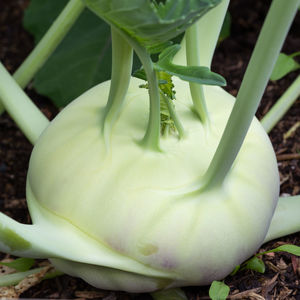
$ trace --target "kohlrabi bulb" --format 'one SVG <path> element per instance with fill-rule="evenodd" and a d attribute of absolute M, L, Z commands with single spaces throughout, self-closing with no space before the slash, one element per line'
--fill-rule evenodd
<path fill-rule="evenodd" d="M 69 274 L 80 277 L 96 287 L 134 292 L 146 292 L 164 288 L 191 285 L 205 285 L 215 280 L 222 279 L 257 250 L 264 240 L 278 199 L 278 174 L 275 155 L 268 137 L 258 121 L 254 119 L 242 147 L 230 172 L 221 186 L 207 191 L 197 189 L 217 147 L 235 99 L 219 87 L 205 87 L 205 93 L 211 122 L 210 126 L 203 126 L 191 108 L 192 103 L 187 82 L 175 81 L 176 94 L 175 107 L 186 132 L 185 138 L 179 139 L 175 134 L 161 139 L 161 152 L 146 151 L 139 143 L 143 136 L 148 122 L 149 103 L 147 90 L 139 88 L 140 80 L 132 78 L 122 113 L 114 126 L 108 139 L 104 142 L 101 125 L 109 88 L 109 82 L 98 85 L 81 96 L 62 111 L 44 132 L 35 146 L 30 161 L 27 185 L 27 196 L 32 219 L 40 235 L 48 236 L 49 243 L 40 251 L 46 253 L 56 267 Z"/>

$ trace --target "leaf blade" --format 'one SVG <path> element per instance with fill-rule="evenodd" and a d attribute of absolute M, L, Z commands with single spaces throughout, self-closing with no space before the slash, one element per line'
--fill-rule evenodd
<path fill-rule="evenodd" d="M 220 281 L 213 281 L 209 290 L 209 297 L 213 300 L 226 300 L 227 296 L 229 295 L 230 289 L 226 284 Z"/>
<path fill-rule="evenodd" d="M 267 251 L 262 253 L 263 254 L 274 252 L 285 252 L 298 256 L 300 256 L 300 247 L 295 245 L 289 244 L 285 244 L 287 245 L 282 245 L 274 249 L 270 250 Z M 261 254 L 260 252 L 258 255 Z"/>
<path fill-rule="evenodd" d="M 177 36 L 184 31 L 206 13 L 221 2 L 221 0 L 168 0 L 164 3 L 155 4 L 149 0 L 88 0 L 84 0 L 87 7 L 107 22 L 126 32 L 133 38 L 145 47 L 158 45 L 167 41 Z"/>
<path fill-rule="evenodd" d="M 175 55 L 180 49 L 180 45 L 175 44 L 165 49 L 159 56 L 159 60 L 154 64 L 154 68 L 159 71 L 164 71 L 170 74 L 178 77 L 183 80 L 200 84 L 225 86 L 226 84 L 225 79 L 220 75 L 213 72 L 207 67 L 191 66 L 182 66 L 173 64 L 172 61 Z"/>
<path fill-rule="evenodd" d="M 263 261 L 259 258 L 255 256 L 248 260 L 243 267 L 243 269 L 246 269 L 255 271 L 263 274 L 265 271 L 265 265 Z"/>
<path fill-rule="evenodd" d="M 10 262 L 0 262 L 0 265 L 6 266 L 10 268 L 14 269 L 21 272 L 27 271 L 34 265 L 35 261 L 34 259 L 30 258 L 18 258 Z"/>
<path fill-rule="evenodd" d="M 34 78 L 33 85 L 37 92 L 52 99 L 52 100 L 57 107 L 63 107 L 91 87 L 110 78 L 111 70 L 111 54 L 110 29 L 108 25 L 95 16 L 90 11 L 85 10 L 79 18 L 65 38 Z M 26 29 L 34 36 L 36 43 L 41 38 L 56 17 L 67 2 L 66 0 L 46 0 L 42 1 L 36 0 L 32 0 L 26 11 L 24 22 Z M 47 13 L 41 14 L 44 10 L 43 6 L 47 9 Z"/>
<path fill-rule="evenodd" d="M 271 75 L 270 79 L 273 80 L 278 80 L 282 78 L 288 74 L 289 73 L 298 69 L 300 69 L 300 64 L 295 61 L 293 57 L 295 56 L 293 55 L 287 55 L 283 53 L 280 53 L 277 60 L 274 68 Z"/>

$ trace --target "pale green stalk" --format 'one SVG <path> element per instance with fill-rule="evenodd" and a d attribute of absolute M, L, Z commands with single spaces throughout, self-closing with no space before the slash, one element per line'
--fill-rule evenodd
<path fill-rule="evenodd" d="M 54 51 L 59 44 L 71 28 L 80 15 L 83 10 L 84 10 L 85 6 L 81 0 L 70 0 L 66 6 L 37 45 L 15 73 L 14 76 L 15 80 L 19 83 L 21 87 L 25 87 Z"/>
<path fill-rule="evenodd" d="M 187 29 L 185 36 L 181 44 L 182 47 L 175 57 L 172 63 L 186 65 L 205 66 L 210 68 L 212 59 L 217 43 L 218 39 L 226 13 L 229 4 L 229 0 L 223 0 L 219 5 L 210 11 L 192 26 Z M 190 83 L 190 89 L 193 102 L 194 108 L 203 123 L 209 123 L 209 118 L 202 86 L 194 83 Z"/>
<path fill-rule="evenodd" d="M 31 80 L 37 72 L 43 65 L 69 31 L 83 10 L 85 6 L 81 0 L 70 0 L 66 6 L 37 45 L 26 59 L 13 75 L 14 78 L 22 88 L 26 87 Z M 5 109 L 0 100 L 0 115 Z"/>
<path fill-rule="evenodd" d="M 185 132 L 181 122 L 178 116 L 174 107 L 166 95 L 162 92 L 160 92 L 160 94 L 166 104 L 168 108 L 169 114 L 170 112 L 170 117 L 171 117 L 177 130 L 180 138 L 183 138 L 185 134 Z"/>
<path fill-rule="evenodd" d="M 167 139 L 169 136 L 170 125 L 168 124 L 166 124 L 162 134 L 163 138 Z"/>
<path fill-rule="evenodd" d="M 127 92 L 130 81 L 132 68 L 132 64 L 133 52 L 132 48 L 122 36 L 113 28 L 111 28 L 112 44 L 112 74 L 111 79 L 110 90 L 104 118 L 104 124 L 103 128 L 105 138 L 109 135 L 112 127 L 117 118 L 118 118 L 123 107 L 124 100 Z"/>
<path fill-rule="evenodd" d="M 146 132 L 144 138 L 140 143 L 148 149 L 155 151 L 160 151 L 160 98 L 157 75 L 155 70 L 149 54 L 142 48 L 138 49 L 134 48 L 142 63 L 147 77 L 149 93 L 150 101 L 150 109 L 149 120 Z"/>
<path fill-rule="evenodd" d="M 122 30 L 116 27 L 112 26 L 128 43 L 134 50 L 139 58 L 142 64 L 147 77 L 150 102 L 150 108 L 149 119 L 147 127 L 146 132 L 143 138 L 140 142 L 140 146 L 141 145 L 147 149 L 154 151 L 161 151 L 160 148 L 160 96 L 157 77 L 150 54 L 148 53 L 146 49 Z"/>
<path fill-rule="evenodd" d="M 49 123 L 48 119 L 47 119 L 33 103 L 7 71 L 0 62 L 0 97 L 2 100 L 2 102 L 7 111 L 32 144 L 36 142 L 41 133 Z"/>
<path fill-rule="evenodd" d="M 212 161 L 204 177 L 203 188 L 211 188 L 221 185 L 224 179 L 228 173 L 239 151 L 251 123 L 266 86 L 287 33 L 300 3 L 300 0 L 292 0 L 286 1 L 278 0 L 274 0 L 270 8 L 254 50 L 238 93 L 236 101 L 220 142 Z"/>
<path fill-rule="evenodd" d="M 280 197 L 274 215 L 272 219 L 271 224 L 266 237 L 264 243 L 274 239 L 300 231 L 300 195 L 296 196 L 286 197 Z"/>
<path fill-rule="evenodd" d="M 267 132 L 270 132 L 273 128 L 290 108 L 300 95 L 300 74 L 284 93 L 277 101 L 270 111 L 265 115 L 261 121 L 262 126 L 264 127 Z"/>
<path fill-rule="evenodd" d="M 199 28 L 197 24 L 194 24 L 186 30 L 186 36 L 185 34 L 186 42 L 186 54 L 187 66 L 200 66 L 200 46 L 198 42 L 199 36 Z M 208 113 L 204 94 L 202 85 L 195 83 L 190 82 L 189 84 L 194 108 L 200 119 L 203 124 L 209 123 L 209 117 Z"/>
<path fill-rule="evenodd" d="M 197 26 L 198 36 L 194 43 L 197 43 L 198 52 L 201 66 L 211 67 L 211 63 L 213 56 L 218 40 L 219 36 L 229 3 L 229 0 L 223 0 L 220 4 L 211 10 L 196 22 L 194 26 Z M 181 48 L 174 58 L 173 62 L 176 64 L 186 65 L 186 43 L 184 38 L 181 44 Z"/>

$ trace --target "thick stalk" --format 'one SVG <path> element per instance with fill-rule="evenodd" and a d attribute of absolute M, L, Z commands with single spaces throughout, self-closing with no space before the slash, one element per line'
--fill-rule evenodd
<path fill-rule="evenodd" d="M 276 208 L 266 237 L 264 243 L 277 238 L 294 233 L 300 231 L 300 220 L 299 216 L 300 208 L 300 195 L 296 196 L 286 197 L 280 197 Z"/>
<path fill-rule="evenodd" d="M 268 113 L 265 115 L 261 121 L 262 126 L 264 127 L 267 132 L 270 132 L 273 128 L 290 108 L 300 95 L 300 74 L 290 86 L 278 100 Z"/>
<path fill-rule="evenodd" d="M 199 53 L 198 51 L 201 66 L 211 67 L 211 63 L 218 39 L 222 26 L 226 13 L 229 2 L 229 0 L 223 0 L 218 6 L 214 8 L 196 22 L 195 26 L 196 25 L 198 29 L 198 37 L 194 42 L 198 43 Z M 173 62 L 180 65 L 186 65 L 186 58 L 185 37 L 181 44 L 182 46 L 180 50 L 176 55 Z"/>
<path fill-rule="evenodd" d="M 153 67 L 153 64 L 149 54 L 143 49 L 140 51 L 135 49 L 142 63 L 147 77 L 148 83 L 150 102 L 150 109 L 148 125 L 146 131 L 145 135 L 141 142 L 142 145 L 146 148 L 150 150 L 156 151 L 160 151 L 160 97 L 157 77 L 156 72 Z"/>
<path fill-rule="evenodd" d="M 255 113 L 264 91 L 284 40 L 298 8 L 300 0 L 292 0 L 288 1 L 274 0 L 271 6 L 265 21 L 246 71 L 234 106 L 219 145 L 207 172 L 204 177 L 203 188 L 212 188 L 221 185 L 224 179 L 228 173 L 239 151 Z"/>
<path fill-rule="evenodd" d="M 140 143 L 144 148 L 154 151 L 161 151 L 160 148 L 160 96 L 158 83 L 158 79 L 155 71 L 153 65 L 150 54 L 148 53 L 146 49 L 122 30 L 115 27 L 113 28 L 129 43 L 136 53 L 140 60 L 142 64 L 145 71 L 148 83 L 148 87 L 150 102 L 150 106 L 149 119 L 145 135 L 144 136 Z"/>
<path fill-rule="evenodd" d="M 59 44 L 68 32 L 79 16 L 83 10 L 85 6 L 81 0 L 70 0 L 66 6 L 37 45 L 26 59 L 13 75 L 18 84 L 23 88 L 29 83 L 36 73 L 43 65 Z M 4 106 L 0 101 L 0 114 L 5 110 Z"/>
<path fill-rule="evenodd" d="M 21 87 L 25 87 L 33 77 L 35 73 L 39 70 L 56 48 L 65 36 L 69 31 L 83 10 L 85 6 L 81 0 L 70 0 L 66 6 L 43 37 L 31 53 L 26 59 L 17 71 L 15 72 L 14 77 Z"/>
<path fill-rule="evenodd" d="M 104 136 L 107 137 L 110 133 L 112 127 L 114 123 L 119 116 L 122 109 L 123 105 L 130 81 L 132 68 L 132 64 L 133 52 L 132 48 L 122 36 L 113 28 L 111 28 L 112 44 L 112 72 L 110 90 L 108 100 L 104 117 L 104 127 L 103 125 Z"/>
<path fill-rule="evenodd" d="M 199 28 L 196 23 L 187 29 L 185 37 L 186 39 L 186 54 L 187 66 L 200 66 L 200 46 L 198 42 L 199 37 L 198 28 Z M 200 118 L 201 122 L 205 124 L 209 122 L 209 118 L 206 103 L 202 85 L 195 83 L 190 82 L 189 85 L 193 103 L 194 109 Z"/>
<path fill-rule="evenodd" d="M 0 97 L 5 108 L 10 115 L 32 144 L 36 142 L 41 133 L 49 123 L 49 121 L 32 102 L 12 77 L 6 70 L 0 62 Z"/>

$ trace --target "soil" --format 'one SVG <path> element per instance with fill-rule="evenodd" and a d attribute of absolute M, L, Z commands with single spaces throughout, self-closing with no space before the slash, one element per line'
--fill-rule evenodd
<path fill-rule="evenodd" d="M 223 75 L 228 81 L 227 89 L 231 94 L 236 95 L 260 28 L 269 5 L 271 1 L 253 0 L 232 0 L 230 6 L 232 20 L 231 35 L 219 45 L 213 63 L 213 70 Z M 8 115 L 5 113 L 0 116 L 0 211 L 23 223 L 30 223 L 25 198 L 25 182 L 28 163 L 32 147 Z M 300 259 L 292 255 L 284 253 L 270 254 L 263 257 L 267 270 L 262 274 L 251 271 L 242 271 L 233 276 L 228 276 L 224 282 L 230 286 L 230 299 L 300 299 Z M 300 195 L 300 126 L 287 137 L 285 135 L 300 119 L 300 100 L 299 98 L 289 111 L 271 132 L 270 137 L 277 155 L 281 182 L 281 194 Z M 30 0 L 12 0 L 8 1 L 0 1 L 0 59 L 12 74 L 33 48 L 33 38 L 22 28 L 22 15 Z M 91 299 L 151 299 L 149 295 L 143 294 L 133 294 L 105 291 L 93 288 L 81 280 L 64 275 L 34 285 L 20 296 L 24 298 L 37 298 L 70 299 L 76 298 Z M 257 113 L 259 119 L 263 116 L 297 76 L 297 72 L 293 72 L 281 80 L 269 83 Z M 300 16 L 298 12 L 282 51 L 289 54 L 300 50 Z M 48 99 L 37 94 L 30 86 L 25 90 L 50 120 L 57 114 L 57 110 Z M 260 251 L 274 248 L 279 245 L 288 243 L 300 246 L 300 232 L 263 245 Z M 185 289 L 188 299 L 208 299 L 208 287 L 191 287 Z M 0 258 L 8 258 L 9 256 L 2 254 Z M 35 264 L 45 264 L 42 260 Z"/>

